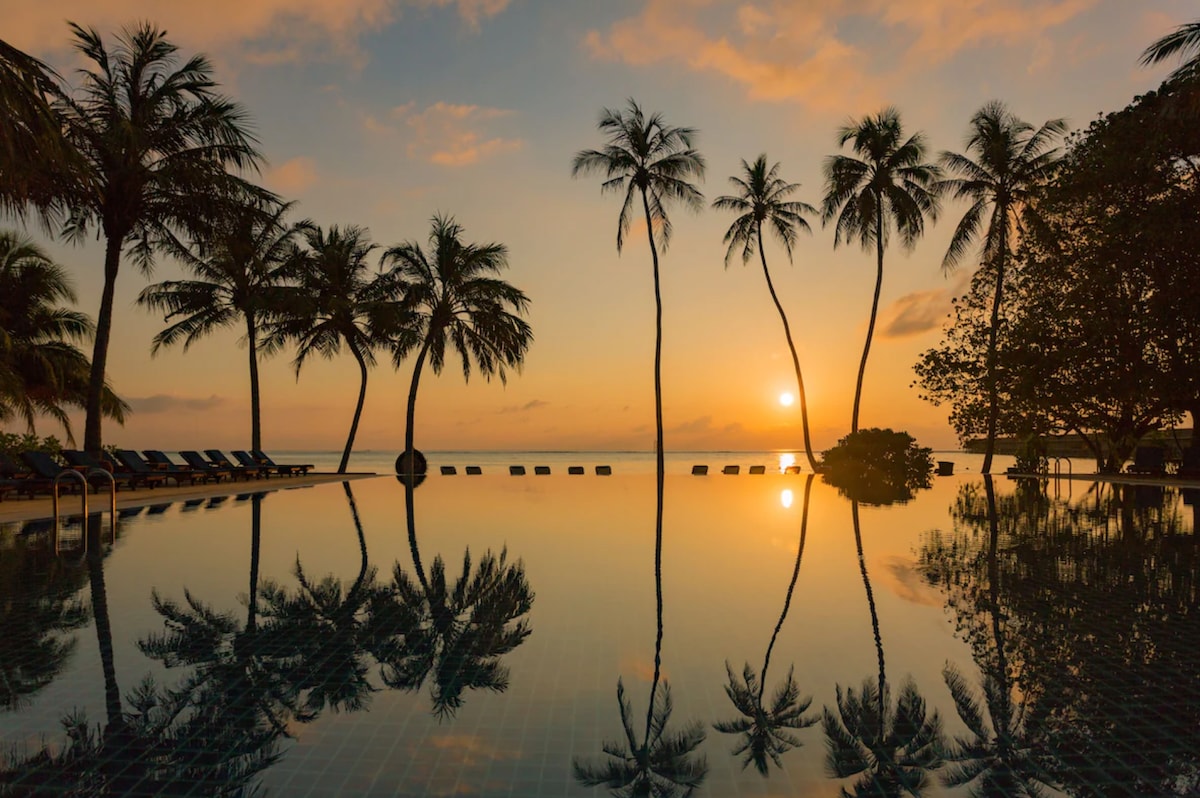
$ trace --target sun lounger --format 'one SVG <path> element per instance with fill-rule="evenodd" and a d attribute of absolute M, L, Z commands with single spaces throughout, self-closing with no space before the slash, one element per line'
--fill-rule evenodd
<path fill-rule="evenodd" d="M 152 488 L 165 483 L 167 478 L 165 474 L 157 474 L 152 472 L 137 474 L 126 468 L 117 468 L 111 462 L 98 460 L 86 452 L 73 450 L 64 450 L 63 455 L 70 465 L 77 469 L 86 469 L 89 473 L 93 470 L 101 470 L 108 471 L 112 476 L 117 487 L 124 485 L 132 489 L 143 485 Z"/>
<path fill-rule="evenodd" d="M 585 474 L 585 470 L 583 466 L 568 466 L 568 475 L 581 475 Z"/>
<path fill-rule="evenodd" d="M 765 475 L 765 466 L 761 465 L 752 465 L 749 469 L 749 474 L 754 475 Z"/>
<path fill-rule="evenodd" d="M 1132 474 L 1160 476 L 1166 473 L 1166 455 L 1165 448 L 1160 446 L 1138 446 L 1135 450 L 1135 461 L 1127 467 L 1126 472 Z"/>
<path fill-rule="evenodd" d="M 39 451 L 22 452 L 20 456 L 33 475 L 27 479 L 38 482 L 38 492 L 49 492 L 53 490 L 54 481 L 61 473 L 74 470 L 60 465 L 52 459 L 49 454 Z M 61 491 L 68 492 L 74 490 L 75 483 L 71 481 L 65 481 L 59 485 Z"/>
<path fill-rule="evenodd" d="M 263 464 L 256 461 L 250 453 L 244 450 L 232 450 L 231 453 L 240 465 L 249 468 L 255 468 L 259 469 L 261 475 L 268 478 L 273 474 L 280 475 L 284 473 L 278 466 Z M 210 455 L 210 459 L 215 459 Z"/>
<path fill-rule="evenodd" d="M 268 465 L 280 469 L 282 473 L 292 475 L 296 474 L 305 475 L 314 467 L 312 464 L 278 464 L 261 450 L 250 450 L 253 456 L 261 465 Z"/>
<path fill-rule="evenodd" d="M 697 464 L 692 466 L 691 475 L 698 475 L 702 476 L 707 475 L 708 471 L 708 465 Z"/>
<path fill-rule="evenodd" d="M 233 473 L 248 479 L 252 478 L 257 479 L 262 478 L 271 467 L 262 465 L 256 463 L 250 466 L 236 465 L 231 461 L 220 450 L 210 449 L 204 451 L 204 455 L 211 461 L 220 467 L 228 469 Z"/>
<path fill-rule="evenodd" d="M 535 475 L 551 475 L 551 470 L 550 466 L 535 466 L 534 471 Z"/>
<path fill-rule="evenodd" d="M 182 485 L 182 480 L 187 479 L 193 486 L 198 479 L 203 479 L 203 475 L 186 469 L 171 470 L 153 467 L 133 450 L 116 450 L 115 455 L 125 471 L 145 479 L 160 478 L 164 481 L 171 478 L 178 485 Z"/>
<path fill-rule="evenodd" d="M 465 473 L 468 475 L 482 475 L 482 468 L 479 466 L 469 466 L 471 465 L 465 467 Z"/>
<path fill-rule="evenodd" d="M 443 475 L 456 475 L 457 471 L 456 467 L 451 465 L 444 465 L 440 467 L 440 473 Z"/>
<path fill-rule="evenodd" d="M 212 481 L 219 482 L 220 478 L 209 469 L 199 470 L 173 462 L 162 450 L 143 450 L 143 454 L 150 465 L 157 471 L 161 471 L 175 478 L 178 484 L 178 479 L 189 479 L 193 485 L 198 480 L 204 482 Z"/>
<path fill-rule="evenodd" d="M 522 476 L 526 474 L 526 468 L 522 465 L 509 465 L 509 471 L 510 475 L 518 476 Z"/>
<path fill-rule="evenodd" d="M 723 467 L 722 473 L 726 475 L 738 475 L 740 472 L 740 467 L 737 465 L 727 465 Z"/>
<path fill-rule="evenodd" d="M 190 468 L 217 476 L 218 481 L 222 478 L 229 477 L 231 480 L 234 476 L 234 472 L 227 468 L 223 468 L 216 464 L 204 459 L 197 451 L 193 450 L 179 451 L 180 456 Z"/>

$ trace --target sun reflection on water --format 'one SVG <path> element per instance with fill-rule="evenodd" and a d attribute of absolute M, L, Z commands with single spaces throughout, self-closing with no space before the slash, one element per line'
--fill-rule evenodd
<path fill-rule="evenodd" d="M 793 491 L 790 489 L 784 489 L 780 495 L 780 501 L 783 508 L 788 509 L 793 505 L 794 497 Z"/>
<path fill-rule="evenodd" d="M 786 473 L 787 469 L 795 464 L 796 460 L 795 455 L 791 453 L 784 453 L 779 456 L 779 469 L 780 473 Z"/>

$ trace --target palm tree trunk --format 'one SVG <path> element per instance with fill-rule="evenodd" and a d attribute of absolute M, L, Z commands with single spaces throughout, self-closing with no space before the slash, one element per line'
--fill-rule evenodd
<path fill-rule="evenodd" d="M 770 658 L 779 633 L 788 614 L 798 576 L 805 547 L 810 495 L 814 474 L 808 474 L 806 481 L 803 501 L 800 539 L 796 561 L 787 592 L 784 606 L 767 648 L 761 673 L 758 705 L 761 706 L 765 689 Z"/>
<path fill-rule="evenodd" d="M 95 457 L 102 453 L 102 399 L 105 380 L 108 347 L 111 335 L 113 302 L 123 240 L 123 236 L 114 235 L 107 238 L 105 254 L 105 280 L 97 319 L 86 404 L 84 449 Z"/>
<path fill-rule="evenodd" d="M 1002 219 L 999 236 L 999 248 L 995 289 L 991 314 L 987 354 L 988 410 L 984 459 L 981 469 L 982 474 L 989 474 L 994 453 L 998 412 L 998 390 L 996 370 L 998 326 L 1005 272 L 1007 249 L 1006 237 L 1007 230 L 1006 219 Z"/>
<path fill-rule="evenodd" d="M 401 479 L 404 485 L 405 496 L 406 522 L 411 555 L 416 573 L 424 594 L 429 596 L 430 588 L 421 560 L 415 529 L 415 520 L 414 493 L 415 487 L 413 478 Z"/>
<path fill-rule="evenodd" d="M 347 468 L 365 401 L 368 377 L 368 369 L 364 358 L 358 349 L 352 342 L 348 341 L 349 349 L 360 367 L 360 389 L 354 414 L 347 440 L 337 473 L 344 474 Z"/>
<path fill-rule="evenodd" d="M 878 684 L 879 700 L 879 715 L 882 734 L 882 727 L 885 709 L 885 688 L 886 684 L 885 663 L 878 617 L 876 608 L 865 562 L 862 544 L 857 500 L 852 500 L 852 518 L 859 564 L 871 615 L 874 637 L 877 653 L 879 672 Z"/>
<path fill-rule="evenodd" d="M 990 532 L 988 558 L 989 601 L 994 640 L 997 656 L 996 677 L 1000 687 L 1000 695 L 1005 711 L 1001 714 L 1006 724 L 1009 717 L 1008 706 L 1010 695 L 1009 677 L 1003 630 L 1000 600 L 1000 574 L 998 557 L 999 527 L 994 488 L 991 475 L 983 476 L 987 501 Z"/>
<path fill-rule="evenodd" d="M 758 246 L 763 269 L 769 292 L 781 319 L 784 329 L 787 342 L 792 358 L 798 386 L 798 391 L 801 408 L 803 436 L 806 454 L 811 470 L 816 472 L 818 465 L 815 459 L 811 442 L 807 407 L 806 394 L 797 352 L 793 342 L 789 323 L 783 308 L 778 298 L 769 273 L 762 240 L 762 224 L 758 221 L 757 226 Z"/>
<path fill-rule="evenodd" d="M 418 388 L 423 365 L 431 344 L 431 339 L 427 337 L 415 362 L 407 402 L 406 419 L 405 452 L 414 453 L 414 436 L 415 408 Z"/>
<path fill-rule="evenodd" d="M 93 619 L 95 625 L 104 681 L 105 703 L 107 719 L 106 733 L 122 729 L 125 725 L 119 687 L 116 679 L 112 630 L 108 607 L 103 565 L 104 555 L 100 539 L 100 516 L 90 516 L 84 519 L 84 531 L 88 538 L 87 558 Z"/>
<path fill-rule="evenodd" d="M 352 598 L 356 596 L 366 576 L 369 565 L 367 546 L 359 514 L 349 481 L 342 483 L 349 505 L 356 531 L 360 548 L 360 569 L 357 579 L 347 595 L 346 605 L 353 605 Z"/>
<path fill-rule="evenodd" d="M 877 249 L 877 272 L 872 306 L 864 348 L 857 376 L 855 396 L 853 408 L 851 433 L 856 433 L 858 429 L 861 396 L 866 366 L 871 345 L 882 284 L 884 247 L 882 238 L 883 232 L 882 198 L 876 197 L 876 228 L 875 233 Z"/>
<path fill-rule="evenodd" d="M 263 497 L 260 493 L 251 496 L 252 512 L 252 530 L 249 583 L 247 618 L 245 629 L 247 636 L 253 636 L 256 631 L 257 623 L 257 588 L 260 564 L 261 534 L 261 508 Z"/>
<path fill-rule="evenodd" d="M 251 406 L 251 450 L 262 450 L 261 437 L 261 419 L 260 396 L 257 351 L 257 333 L 254 314 L 247 311 L 246 318 L 247 337 L 249 354 L 250 390 Z"/>

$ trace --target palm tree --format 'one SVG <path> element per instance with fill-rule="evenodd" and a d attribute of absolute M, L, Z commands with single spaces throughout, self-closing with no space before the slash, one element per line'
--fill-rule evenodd
<path fill-rule="evenodd" d="M 199 54 L 177 65 L 178 48 L 166 39 L 166 33 L 147 22 L 117 35 L 117 46 L 110 50 L 95 30 L 71 23 L 76 50 L 91 66 L 81 70 L 82 84 L 76 96 L 62 96 L 54 104 L 64 123 L 66 140 L 77 156 L 65 233 L 78 240 L 94 225 L 105 240 L 104 284 L 98 316 L 86 407 L 84 448 L 93 453 L 100 451 L 102 398 L 111 328 L 115 285 L 123 253 L 128 251 L 144 273 L 152 268 L 156 252 L 180 232 L 198 233 L 198 222 L 214 215 L 233 197 L 266 194 L 229 173 L 228 169 L 253 169 L 262 161 L 242 108 L 216 93 L 210 62 Z"/>
<path fill-rule="evenodd" d="M 769 292 L 781 319 L 795 370 L 800 401 L 805 450 L 811 469 L 815 472 L 818 467 L 811 442 L 805 389 L 798 357 L 786 315 L 775 291 L 767 265 L 762 237 L 764 223 L 769 224 L 769 228 L 784 246 L 790 263 L 798 229 L 811 233 L 811 228 L 803 214 L 816 214 L 816 209 L 804 202 L 785 200 L 800 185 L 787 183 L 778 176 L 779 163 L 767 168 L 767 157 L 762 153 L 751 166 L 742 160 L 743 177 L 730 177 L 730 181 L 738 190 L 738 196 L 721 196 L 712 204 L 716 209 L 732 211 L 739 214 L 722 239 L 728 244 L 725 262 L 727 268 L 736 250 L 740 248 L 743 262 L 747 264 L 755 248 L 760 259 Z"/>
<path fill-rule="evenodd" d="M 1187 58 L 1168 78 L 1173 81 L 1180 81 L 1193 78 L 1200 74 L 1200 20 L 1178 26 L 1173 32 L 1157 40 L 1144 51 L 1140 59 L 1142 65 L 1153 65 L 1174 57 Z"/>
<path fill-rule="evenodd" d="M 825 193 L 822 208 L 822 221 L 826 224 L 835 219 L 835 247 L 856 239 L 865 250 L 874 242 L 877 256 L 877 271 L 871 312 L 863 352 L 858 371 L 852 417 L 851 433 L 857 432 L 863 381 L 877 314 L 883 274 L 884 253 L 893 227 L 907 249 L 912 249 L 924 231 L 926 218 L 935 222 L 939 208 L 937 189 L 940 170 L 936 165 L 925 163 L 926 147 L 924 135 L 920 131 L 904 140 L 899 111 L 889 106 L 873 116 L 851 121 L 838 132 L 839 147 L 851 142 L 856 158 L 840 154 L 828 157 L 824 163 Z"/>
<path fill-rule="evenodd" d="M 251 416 L 251 449 L 261 449 L 261 418 L 258 362 L 263 326 L 279 305 L 279 288 L 282 281 L 282 268 L 291 256 L 298 227 L 285 223 L 283 218 L 293 205 L 288 202 L 268 211 L 245 208 L 218 221 L 204 239 L 193 248 L 175 248 L 174 253 L 193 275 L 195 279 L 166 281 L 147 286 L 138 297 L 138 303 L 165 314 L 165 323 L 177 319 L 153 338 L 152 354 L 162 347 L 181 343 L 185 352 L 197 340 L 219 329 L 242 324 L 249 357 Z"/>
<path fill-rule="evenodd" d="M 656 315 L 655 363 L 656 462 L 659 501 L 656 525 L 662 533 L 662 486 L 665 475 L 661 378 L 662 314 L 658 247 L 666 250 L 673 229 L 666 207 L 673 202 L 681 202 L 688 208 L 698 211 L 703 207 L 703 194 L 688 180 L 704 178 L 705 160 L 691 145 L 696 135 L 695 129 L 669 126 L 658 112 L 647 116 L 633 99 L 629 99 L 626 111 L 604 109 L 597 128 L 608 138 L 604 150 L 582 150 L 573 159 L 572 175 L 600 174 L 605 178 L 601 192 L 623 192 L 624 198 L 618 222 L 617 247 L 619 254 L 632 223 L 635 198 L 640 194 L 652 259 Z"/>
<path fill-rule="evenodd" d="M 965 145 L 966 155 L 943 151 L 940 158 L 942 167 L 954 177 L 941 181 L 941 190 L 971 203 L 956 229 L 943 261 L 943 271 L 953 271 L 983 232 L 982 267 L 995 270 L 995 282 L 986 358 L 988 402 L 985 456 L 981 471 L 989 474 L 993 456 L 999 405 L 996 366 L 997 333 L 1007 263 L 1015 239 L 1021 234 L 1023 214 L 1028 211 L 1034 190 L 1047 179 L 1060 153 L 1054 142 L 1066 132 L 1067 125 L 1064 119 L 1049 120 L 1038 129 L 1014 116 L 1002 102 L 993 101 L 986 104 L 972 117 Z"/>
<path fill-rule="evenodd" d="M 405 454 L 415 460 L 414 431 L 416 397 L 423 366 L 427 358 L 435 374 L 441 374 L 449 347 L 459 354 L 465 380 L 470 379 L 473 361 L 478 372 L 488 379 L 495 375 L 506 384 L 506 367 L 519 370 L 533 338 L 531 328 L 522 317 L 530 303 L 525 293 L 495 276 L 508 267 L 507 247 L 499 243 L 469 244 L 462 241 L 463 228 L 452 218 L 440 214 L 433 216 L 428 253 L 417 242 L 408 242 L 385 251 L 382 264 L 390 265 L 389 279 L 393 281 L 394 296 L 403 296 L 406 310 L 413 315 L 393 339 L 393 361 L 396 368 L 413 347 L 421 346 L 413 370 L 407 404 Z"/>
<path fill-rule="evenodd" d="M 89 366 L 87 356 L 74 344 L 88 340 L 94 329 L 91 321 L 85 314 L 59 306 L 63 302 L 75 303 L 76 297 L 67 272 L 34 243 L 4 230 L 0 235 L 0 422 L 19 416 L 32 432 L 38 415 L 50 416 L 62 425 L 70 442 L 74 440 L 66 407 L 85 407 Z M 101 406 L 106 415 L 122 423 L 128 407 L 106 384 Z"/>
<path fill-rule="evenodd" d="M 928 783 L 928 774 L 941 766 L 943 747 L 940 718 L 936 710 L 927 718 L 925 702 L 910 679 L 905 681 L 894 708 L 891 703 L 878 616 L 863 552 L 857 499 L 851 499 L 852 517 L 859 565 L 871 616 L 879 671 L 877 683 L 865 678 L 859 692 L 837 685 L 837 716 L 827 706 L 823 712 L 822 723 L 827 742 L 827 769 L 833 778 L 859 777 L 854 786 L 854 796 L 899 796 L 903 790 L 918 796 Z"/>
<path fill-rule="evenodd" d="M 731 721 L 714 723 L 714 729 L 724 733 L 742 734 L 745 738 L 733 751 L 734 755 L 744 754 L 743 769 L 752 762 L 764 778 L 769 772 L 767 757 L 778 767 L 782 767 L 781 754 L 803 745 L 799 738 L 783 729 L 802 729 L 818 723 L 819 717 L 805 715 L 811 703 L 811 697 L 802 697 L 793 675 L 795 669 L 790 667 L 786 678 L 776 691 L 768 709 L 763 702 L 768 670 L 772 652 L 789 610 L 805 547 L 810 494 L 814 474 L 809 474 L 806 481 L 803 504 L 800 539 L 796 561 L 782 611 L 767 647 L 760 680 L 749 663 L 745 663 L 740 684 L 728 662 L 726 667 L 729 683 L 725 688 L 726 693 L 743 717 Z"/>
<path fill-rule="evenodd" d="M 30 205 L 38 210 L 44 222 L 49 222 L 61 205 L 64 171 L 69 169 L 69 149 L 64 146 L 61 123 L 50 103 L 58 95 L 57 74 L 43 62 L 0 40 L 0 177 L 0 209 L 20 218 Z"/>
<path fill-rule="evenodd" d="M 282 317 L 274 328 L 273 338 L 297 340 L 298 347 L 294 362 L 297 378 L 305 361 L 314 353 L 330 359 L 340 353 L 344 343 L 360 368 L 360 386 L 355 411 L 337 473 L 345 473 L 365 402 L 369 367 L 375 364 L 374 350 L 384 344 L 398 330 L 405 315 L 391 294 L 391 281 L 384 275 L 370 275 L 367 257 L 376 246 L 369 242 L 369 232 L 357 226 L 331 227 L 328 232 L 308 224 L 303 231 L 307 247 L 290 262 L 286 270 L 290 284 L 283 291 Z"/>

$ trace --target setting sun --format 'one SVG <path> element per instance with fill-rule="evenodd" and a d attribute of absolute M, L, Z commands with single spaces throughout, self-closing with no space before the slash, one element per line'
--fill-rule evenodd
<path fill-rule="evenodd" d="M 789 392 L 785 392 L 779 395 L 779 404 L 785 407 L 791 406 L 795 400 L 793 395 Z"/>

